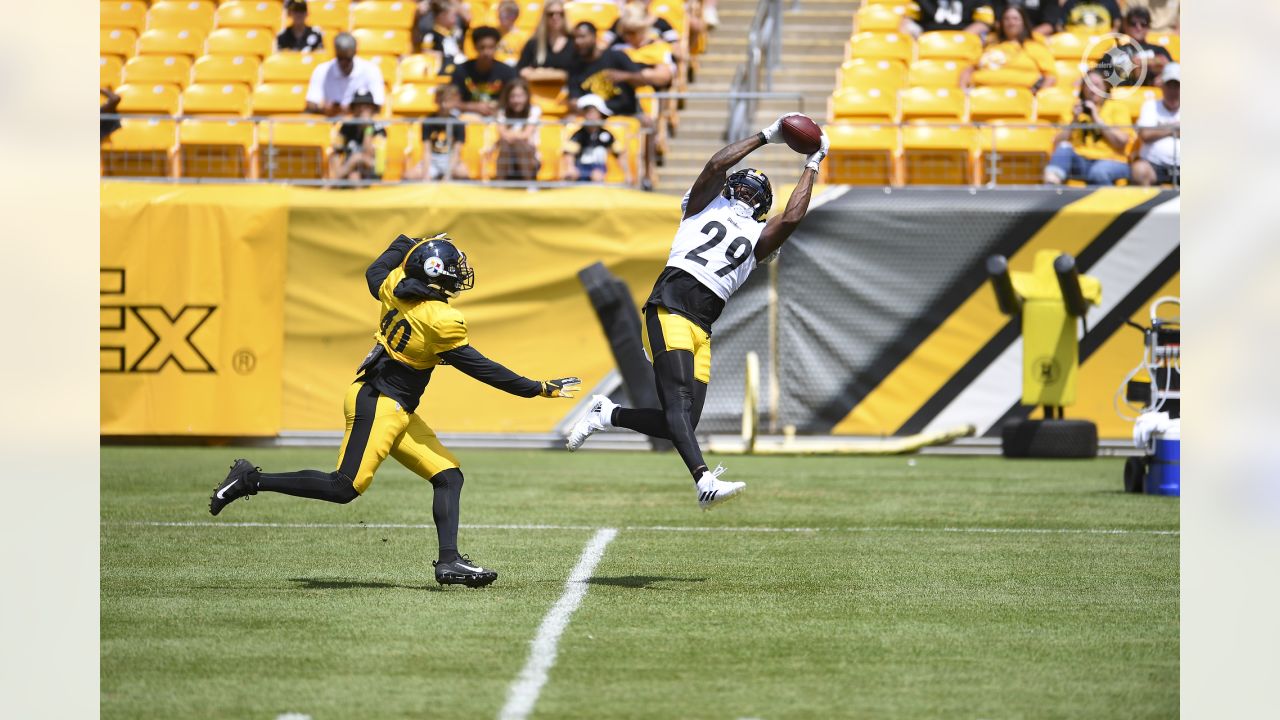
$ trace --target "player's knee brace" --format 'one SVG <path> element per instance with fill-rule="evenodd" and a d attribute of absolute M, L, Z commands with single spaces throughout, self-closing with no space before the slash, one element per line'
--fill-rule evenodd
<path fill-rule="evenodd" d="M 354 488 L 354 481 L 344 475 L 340 472 L 331 472 L 332 486 L 332 501 L 341 504 L 346 504 L 360 497 L 360 493 Z"/>

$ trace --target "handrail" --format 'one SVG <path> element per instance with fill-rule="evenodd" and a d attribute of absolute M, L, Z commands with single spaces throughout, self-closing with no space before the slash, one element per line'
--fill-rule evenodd
<path fill-rule="evenodd" d="M 730 91 L 735 97 L 731 100 L 723 140 L 731 142 L 746 136 L 754 120 L 758 101 L 752 94 L 760 92 L 762 87 L 766 91 L 772 90 L 772 73 L 779 63 L 781 52 L 782 0 L 759 0 L 753 21 L 748 33 L 746 62 L 737 69 Z"/>

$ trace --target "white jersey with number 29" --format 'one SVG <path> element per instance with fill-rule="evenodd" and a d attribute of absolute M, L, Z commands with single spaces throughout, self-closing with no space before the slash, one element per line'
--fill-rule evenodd
<path fill-rule="evenodd" d="M 743 217 L 734 208 L 735 203 L 719 194 L 710 204 L 700 212 L 683 220 L 677 230 L 666 265 L 686 271 L 724 300 L 728 299 L 745 281 L 757 264 L 754 250 L 765 224 L 755 221 L 751 216 Z"/>

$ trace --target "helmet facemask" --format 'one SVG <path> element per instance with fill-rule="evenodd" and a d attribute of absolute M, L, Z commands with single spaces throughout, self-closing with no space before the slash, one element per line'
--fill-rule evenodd
<path fill-rule="evenodd" d="M 772 200 L 771 186 L 766 176 L 758 170 L 747 169 L 738 171 L 730 175 L 723 190 L 722 195 L 733 203 L 735 211 L 742 217 L 749 217 L 758 222 L 763 222 L 771 206 Z"/>

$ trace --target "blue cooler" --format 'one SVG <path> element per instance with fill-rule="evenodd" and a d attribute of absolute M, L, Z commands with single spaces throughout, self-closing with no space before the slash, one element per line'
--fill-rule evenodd
<path fill-rule="evenodd" d="M 1156 437 L 1154 451 L 1149 460 L 1148 472 L 1144 484 L 1144 493 L 1149 494 L 1171 496 L 1180 496 L 1180 433 L 1176 430 Z"/>

